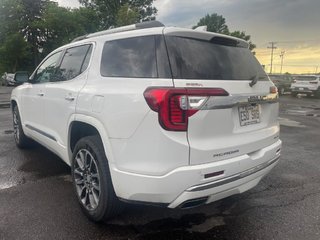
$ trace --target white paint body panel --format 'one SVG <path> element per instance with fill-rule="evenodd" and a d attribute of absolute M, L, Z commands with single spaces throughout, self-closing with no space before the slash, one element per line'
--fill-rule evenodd
<path fill-rule="evenodd" d="M 150 109 L 143 95 L 146 88 L 153 86 L 176 87 L 185 87 L 190 80 L 123 78 L 101 77 L 100 72 L 100 63 L 103 46 L 106 41 L 124 38 L 159 34 L 163 34 L 163 28 L 155 28 L 118 33 L 91 38 L 90 43 L 96 44 L 88 71 L 71 81 L 41 84 L 25 84 L 13 90 L 12 99 L 19 105 L 23 127 L 26 134 L 57 154 L 68 164 L 71 164 L 69 143 L 70 135 L 69 128 L 73 121 L 77 121 L 89 124 L 99 132 L 109 164 L 112 180 L 116 194 L 120 198 L 129 200 L 158 203 L 164 203 L 173 208 L 188 200 L 199 197 L 209 196 L 207 203 L 235 193 L 242 192 L 256 185 L 260 180 L 275 164 L 245 179 L 201 192 L 190 194 L 187 189 L 198 184 L 207 183 L 220 178 L 224 178 L 264 163 L 278 155 L 282 144 L 279 139 L 278 104 L 262 104 L 261 109 L 261 123 L 245 127 L 240 127 L 236 108 L 200 111 L 190 118 L 188 132 L 178 132 L 166 131 L 159 125 L 158 114 Z M 223 88 L 231 94 L 267 94 L 272 82 L 258 82 L 253 88 L 249 87 L 248 81 L 200 81 L 194 81 L 204 87 L 218 87 Z M 237 154 L 226 157 L 213 158 L 213 154 L 238 149 Z M 53 137 L 55 141 L 27 128 L 28 123 Z M 218 171 L 224 171 L 223 175 L 213 178 L 205 179 L 203 175 Z M 84 40 L 62 47 L 56 51 L 87 43 L 90 40 Z M 67 101 L 64 96 L 73 96 L 75 101 Z M 40 91 L 44 93 L 43 100 L 36 94 Z M 175 28 L 170 28 L 168 32 L 179 31 Z"/>

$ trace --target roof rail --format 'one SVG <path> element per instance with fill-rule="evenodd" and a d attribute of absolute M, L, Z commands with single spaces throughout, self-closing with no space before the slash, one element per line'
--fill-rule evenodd
<path fill-rule="evenodd" d="M 150 28 L 159 27 L 164 27 L 165 25 L 158 21 L 150 21 L 146 22 L 143 22 L 126 26 L 115 28 L 113 28 L 106 30 L 94 33 L 89 34 L 75 38 L 72 42 L 74 42 L 90 38 L 115 33 L 129 31 L 133 30 Z"/>

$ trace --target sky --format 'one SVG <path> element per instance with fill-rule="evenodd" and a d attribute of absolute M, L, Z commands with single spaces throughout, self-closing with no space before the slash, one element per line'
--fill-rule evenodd
<path fill-rule="evenodd" d="M 281 59 L 280 55 L 284 50 L 283 64 L 283 68 L 282 72 L 301 73 L 312 73 L 316 71 L 320 72 L 320 0 L 195 0 L 157 0 L 153 3 L 158 10 L 157 19 L 162 22 L 167 26 L 191 27 L 197 23 L 199 19 L 207 14 L 216 13 L 224 16 L 231 31 L 238 30 L 244 31 L 251 36 L 252 40 L 257 46 L 255 50 L 256 56 L 261 63 L 266 66 L 266 72 L 270 71 L 271 49 L 268 50 L 269 42 L 276 42 L 275 46 L 278 48 L 274 50 L 274 63 L 273 72 L 280 72 Z M 57 0 L 61 6 L 75 7 L 79 6 L 78 0 Z"/>

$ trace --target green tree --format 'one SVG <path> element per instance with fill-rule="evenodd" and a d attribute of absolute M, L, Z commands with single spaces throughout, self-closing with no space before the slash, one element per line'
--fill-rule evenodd
<path fill-rule="evenodd" d="M 7 35 L 19 31 L 20 27 L 19 28 L 20 22 L 18 16 L 20 17 L 22 14 L 22 7 L 20 3 L 20 0 L 0 0 L 0 42 L 1 44 L 5 40 Z"/>
<path fill-rule="evenodd" d="M 210 15 L 208 14 L 204 17 L 200 19 L 196 26 L 193 27 L 193 29 L 200 26 L 207 26 L 207 31 L 224 34 L 233 36 L 239 38 L 243 39 L 249 43 L 249 47 L 251 51 L 252 50 L 257 46 L 251 42 L 251 37 L 250 35 L 246 35 L 245 31 L 236 31 L 230 32 L 225 19 L 222 15 L 219 15 L 215 13 L 214 13 Z"/>
<path fill-rule="evenodd" d="M 155 15 L 157 11 L 155 7 L 152 6 L 154 0 L 96 0 L 78 0 L 82 5 L 86 7 L 94 10 L 101 20 L 100 23 L 100 29 L 107 29 L 111 27 L 117 26 L 117 17 L 119 20 L 119 11 L 122 11 L 126 8 L 121 8 L 127 4 L 129 9 L 136 11 L 139 13 L 136 21 L 144 21 L 151 20 L 155 19 Z"/>
<path fill-rule="evenodd" d="M 7 71 L 10 72 L 15 72 L 18 70 L 27 70 L 22 68 L 24 68 L 24 64 L 25 62 L 30 60 L 30 45 L 28 44 L 20 33 L 16 33 L 6 37 L 5 41 L 1 44 L 0 51 L 0 71 L 3 72 Z"/>
<path fill-rule="evenodd" d="M 76 37 L 111 27 L 119 26 L 147 20 L 154 18 L 156 10 L 152 5 L 153 0 L 80 0 L 84 6 L 77 9 L 73 9 L 61 7 L 54 0 L 0 0 L 0 73 L 4 71 L 14 71 L 24 66 L 25 70 L 36 67 L 42 58 L 50 52 L 58 47 L 71 41 Z"/>
<path fill-rule="evenodd" d="M 229 34 L 229 30 L 227 24 L 226 26 L 226 21 L 224 17 L 215 13 L 210 15 L 208 14 L 204 17 L 200 19 L 196 26 L 192 27 L 195 28 L 201 26 L 207 26 L 207 31 L 219 33 L 224 34 Z"/>
<path fill-rule="evenodd" d="M 232 33 L 228 34 L 234 37 L 240 38 L 246 40 L 249 44 L 249 49 L 252 50 L 257 47 L 256 46 L 256 45 L 251 42 L 251 36 L 249 35 L 245 35 L 247 34 L 243 31 L 233 31 L 235 32 L 230 32 Z"/>
<path fill-rule="evenodd" d="M 75 38 L 79 36 L 87 33 L 87 30 L 93 30 L 89 24 L 83 25 L 86 23 L 90 23 L 86 17 L 85 13 L 87 13 L 86 11 L 80 10 L 73 11 L 64 7 L 60 7 L 54 3 L 49 3 L 44 12 L 40 21 L 35 21 L 33 25 L 42 32 L 42 38 L 41 45 L 42 57 L 46 56 L 49 53 L 60 46 L 70 42 Z"/>
<path fill-rule="evenodd" d="M 133 24 L 138 22 L 139 20 L 139 14 L 138 10 L 134 8 L 130 8 L 129 4 L 124 4 L 126 5 L 121 6 L 116 17 L 116 26 L 118 27 Z"/>
<path fill-rule="evenodd" d="M 73 9 L 72 10 L 73 16 L 75 20 L 81 28 L 83 32 L 83 34 L 96 32 L 97 31 L 99 30 L 100 19 L 97 15 L 95 11 L 93 9 L 84 7 L 79 7 L 81 8 Z"/>
<path fill-rule="evenodd" d="M 42 44 L 44 40 L 44 35 L 43 37 L 44 32 L 39 27 L 39 23 L 41 20 L 44 12 L 46 8 L 50 2 L 49 0 L 20 0 L 21 9 L 20 16 L 17 16 L 19 20 L 20 24 L 20 31 L 23 35 L 26 40 L 31 46 L 31 51 L 33 56 L 34 62 L 34 67 L 36 67 L 40 61 L 40 54 L 39 49 L 43 48 Z"/>
<path fill-rule="evenodd" d="M 0 52 L 1 56 L 0 63 L 0 74 L 5 71 L 12 71 L 18 69 L 21 65 L 27 70 L 34 68 L 40 61 L 43 57 L 56 48 L 71 41 L 73 39 L 78 36 L 97 31 L 99 27 L 100 20 L 93 8 L 86 8 L 72 9 L 59 7 L 57 3 L 49 0 L 0 0 Z M 20 51 L 20 57 L 16 55 Z"/>

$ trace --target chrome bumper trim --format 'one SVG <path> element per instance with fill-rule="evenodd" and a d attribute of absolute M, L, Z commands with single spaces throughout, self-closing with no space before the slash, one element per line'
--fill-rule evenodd
<path fill-rule="evenodd" d="M 260 95 L 252 94 L 236 94 L 228 96 L 210 97 L 207 102 L 206 102 L 202 108 L 202 110 L 224 109 L 226 109 L 241 105 L 253 104 L 257 104 L 276 103 L 279 101 L 278 96 L 278 94 L 264 94 Z"/>
<path fill-rule="evenodd" d="M 242 172 L 228 177 L 204 184 L 194 186 L 186 190 L 187 192 L 191 192 L 202 191 L 208 189 L 210 189 L 216 187 L 233 182 L 249 176 L 258 172 L 268 167 L 276 162 L 277 162 L 280 157 L 280 155 L 279 155 L 265 163 L 261 164 L 257 166 Z"/>

